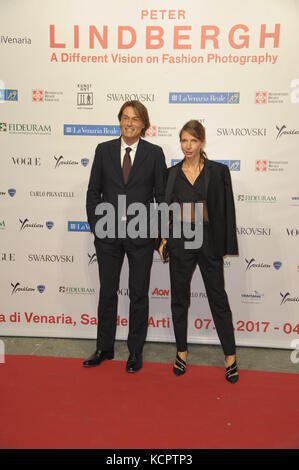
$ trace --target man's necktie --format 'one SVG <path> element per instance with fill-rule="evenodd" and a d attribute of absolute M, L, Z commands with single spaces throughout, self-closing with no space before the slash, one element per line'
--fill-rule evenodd
<path fill-rule="evenodd" d="M 129 147 L 126 148 L 124 159 L 123 162 L 123 169 L 122 167 L 123 172 L 123 176 L 125 184 L 127 184 L 128 179 L 131 169 L 132 165 L 131 161 L 130 152 L 132 149 Z"/>

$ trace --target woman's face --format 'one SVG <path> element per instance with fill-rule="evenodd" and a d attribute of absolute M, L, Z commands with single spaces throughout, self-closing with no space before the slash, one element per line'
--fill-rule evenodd
<path fill-rule="evenodd" d="M 200 149 L 203 147 L 204 143 L 202 142 L 197 138 L 185 131 L 183 131 L 181 136 L 181 140 L 180 142 L 182 151 L 186 159 L 197 157 L 199 157 L 200 153 Z"/>

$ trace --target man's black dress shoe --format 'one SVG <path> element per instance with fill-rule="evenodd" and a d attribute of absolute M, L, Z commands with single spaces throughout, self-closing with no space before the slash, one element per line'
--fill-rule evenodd
<path fill-rule="evenodd" d="M 126 366 L 126 371 L 130 373 L 132 373 L 136 372 L 142 368 L 142 356 L 141 354 L 131 353 L 129 356 Z"/>
<path fill-rule="evenodd" d="M 83 362 L 83 366 L 86 367 L 96 366 L 100 364 L 105 360 L 109 360 L 114 358 L 114 352 L 112 351 L 102 351 L 96 350 L 94 354 L 93 354 L 87 359 Z"/>

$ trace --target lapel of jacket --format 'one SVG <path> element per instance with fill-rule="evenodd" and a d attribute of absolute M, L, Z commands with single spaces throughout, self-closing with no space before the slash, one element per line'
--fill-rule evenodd
<path fill-rule="evenodd" d="M 129 175 L 127 184 L 129 184 L 134 176 L 138 170 L 138 169 L 142 164 L 147 155 L 147 151 L 145 149 L 145 145 L 144 141 L 140 138 L 132 167 Z"/>
<path fill-rule="evenodd" d="M 120 159 L 121 145 L 121 138 L 117 139 L 112 142 L 109 150 L 112 163 L 118 176 L 121 180 L 123 183 L 123 177 Z"/>
<path fill-rule="evenodd" d="M 213 163 L 207 159 L 205 163 L 205 172 L 204 179 L 205 193 L 206 199 L 208 196 L 208 189 L 210 181 L 211 175 L 211 169 L 213 165 Z"/>

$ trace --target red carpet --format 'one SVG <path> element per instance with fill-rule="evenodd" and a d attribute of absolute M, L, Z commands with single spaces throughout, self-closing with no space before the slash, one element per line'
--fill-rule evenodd
<path fill-rule="evenodd" d="M 201 366 L 189 366 L 186 375 L 182 377 L 173 376 L 170 364 L 145 363 L 141 372 L 130 375 L 125 372 L 125 362 L 107 361 L 100 366 L 92 369 L 82 368 L 80 359 L 29 356 L 6 356 L 6 364 L 0 364 L 1 390 L 0 420 L 0 448 L 132 448 L 162 449 L 205 448 L 299 448 L 299 375 L 294 374 L 247 371 L 241 371 L 241 378 L 235 386 L 227 383 L 224 378 L 224 368 Z"/>

